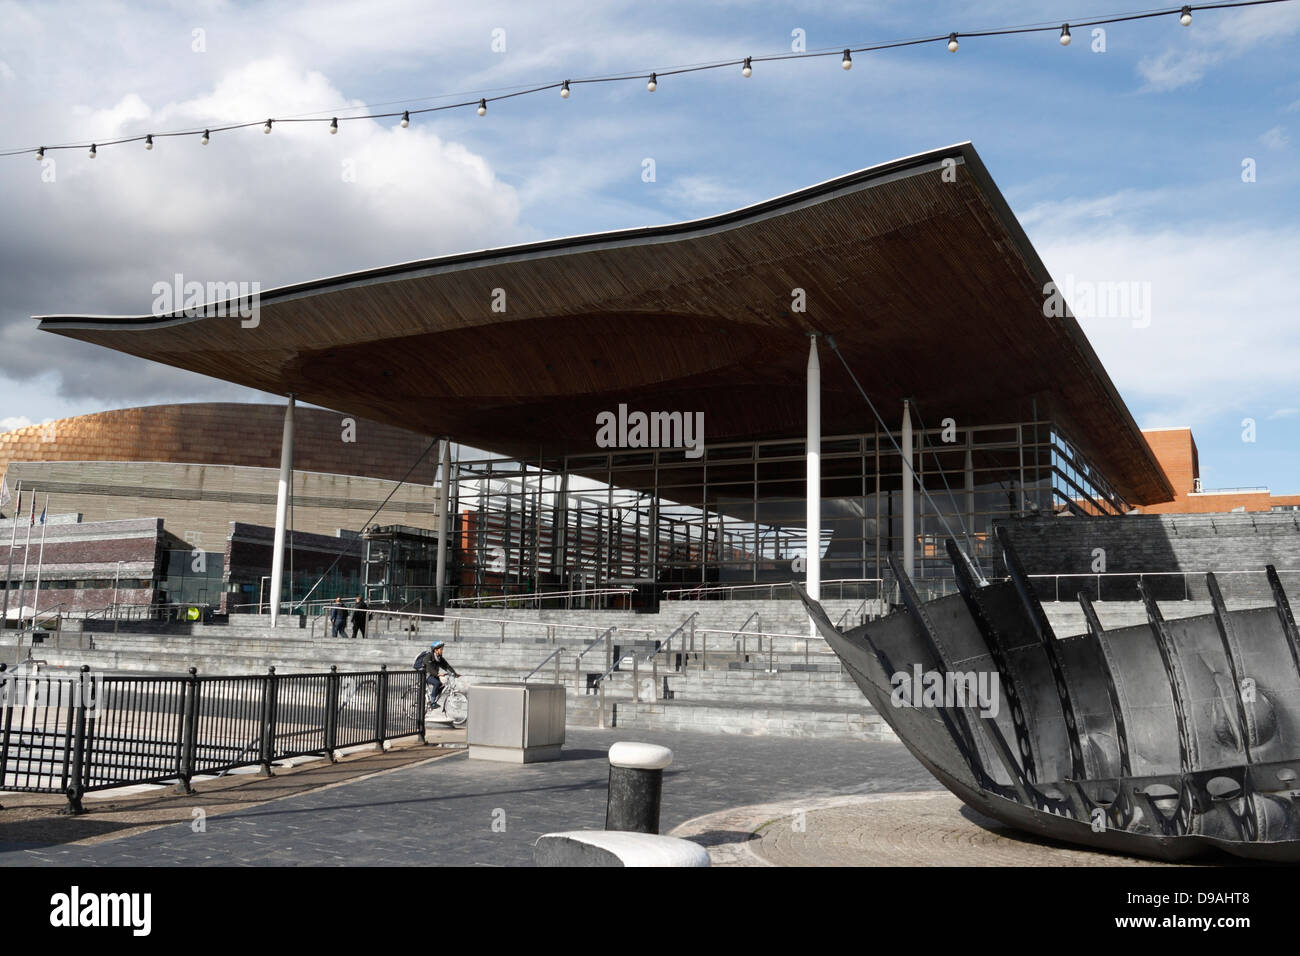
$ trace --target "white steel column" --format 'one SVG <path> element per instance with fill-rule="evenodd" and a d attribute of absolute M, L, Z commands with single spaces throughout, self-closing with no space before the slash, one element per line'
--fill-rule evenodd
<path fill-rule="evenodd" d="M 45 506 L 42 512 L 42 529 L 33 602 L 33 627 L 35 627 L 36 614 L 39 609 L 40 593 L 43 565 L 43 556 L 46 533 L 50 516 L 48 509 L 49 503 L 49 493 L 47 492 L 45 499 Z"/>
<path fill-rule="evenodd" d="M 278 621 L 282 591 L 282 581 L 287 510 L 293 466 L 294 418 L 295 397 L 292 392 L 288 397 L 282 435 L 281 461 L 278 483 L 274 537 L 270 603 L 271 623 L 274 628 Z"/>
<path fill-rule="evenodd" d="M 0 623 L 0 627 L 7 627 L 9 606 L 10 588 L 9 582 L 12 577 L 13 559 L 13 554 L 16 543 L 16 533 L 22 500 L 22 484 L 21 479 L 17 482 L 15 505 L 11 515 L 11 536 L 4 589 L 3 619 Z"/>
<path fill-rule="evenodd" d="M 19 618 L 18 616 L 19 630 L 23 629 L 23 623 L 24 619 L 23 612 L 28 564 L 30 549 L 31 529 L 34 522 L 34 506 L 37 493 L 33 490 L 29 510 L 29 516 L 24 555 L 24 561 L 18 597 Z"/>
<path fill-rule="evenodd" d="M 438 509 L 438 545 L 436 565 L 436 601 L 439 608 L 445 607 L 444 595 L 445 583 L 450 492 L 450 441 L 444 437 L 441 441 L 440 458 L 440 479 Z"/>
<path fill-rule="evenodd" d="M 820 466 L 820 369 L 815 335 L 811 335 L 807 371 L 807 434 L 806 445 L 807 463 L 806 496 L 806 589 L 811 599 L 820 600 L 820 518 L 821 511 Z M 815 627 L 810 620 L 810 636 L 815 636 Z"/>
<path fill-rule="evenodd" d="M 915 580 L 915 517 L 914 494 L 915 475 L 913 463 L 913 437 L 909 401 L 904 399 L 901 448 L 903 456 L 902 470 L 903 566 L 909 578 Z"/>

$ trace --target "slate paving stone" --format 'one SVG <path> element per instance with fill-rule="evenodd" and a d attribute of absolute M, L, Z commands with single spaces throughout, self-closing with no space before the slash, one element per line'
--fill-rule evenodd
<path fill-rule="evenodd" d="M 603 828 L 608 774 L 607 750 L 616 740 L 633 739 L 668 746 L 675 760 L 665 775 L 661 829 L 664 833 L 689 819 L 728 808 L 810 796 L 939 789 L 939 785 L 899 743 L 779 738 L 655 731 L 569 729 L 563 760 L 522 766 L 470 760 L 460 755 L 206 819 L 207 832 L 195 834 L 185 822 L 91 846 L 26 847 L 0 846 L 0 866 L 150 866 L 532 865 L 532 845 L 541 834 L 565 830 Z"/>

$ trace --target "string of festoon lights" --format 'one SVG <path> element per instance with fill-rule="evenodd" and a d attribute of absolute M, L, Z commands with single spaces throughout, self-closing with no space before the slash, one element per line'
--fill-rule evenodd
<path fill-rule="evenodd" d="M 647 73 L 627 73 L 587 77 L 518 88 L 453 103 L 394 111 L 337 116 L 305 115 L 232 124 L 143 134 L 99 142 L 83 142 L 0 151 L 0 157 L 32 153 L 41 161 L 47 152 L 86 148 L 92 160 L 103 147 L 143 142 L 145 150 L 153 150 L 155 139 L 196 136 L 205 147 L 215 134 L 261 126 L 264 134 L 271 134 L 277 123 L 329 123 L 329 133 L 338 134 L 341 122 L 399 118 L 401 128 L 409 127 L 412 116 L 473 107 L 480 117 L 487 115 L 489 103 L 555 90 L 566 100 L 577 85 L 645 80 L 647 90 L 653 94 L 664 77 L 738 67 L 743 78 L 752 76 L 755 64 L 777 61 L 820 59 L 839 55 L 843 71 L 852 69 L 853 55 L 937 43 L 945 44 L 950 53 L 958 52 L 961 40 L 1026 34 L 1057 33 L 1059 45 L 1069 47 L 1072 37 L 1070 30 L 1172 16 L 1185 28 L 1192 24 L 1193 12 L 1268 5 L 1294 0 L 1233 0 L 1219 3 L 1188 5 L 1093 18 L 1073 19 L 1061 24 L 1019 26 L 969 32 L 951 31 L 930 36 L 837 49 L 757 55 L 721 61 L 665 68 Z"/>

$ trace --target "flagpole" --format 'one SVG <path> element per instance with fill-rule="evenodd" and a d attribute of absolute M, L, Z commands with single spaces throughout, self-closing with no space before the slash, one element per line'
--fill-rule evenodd
<path fill-rule="evenodd" d="M 21 478 L 17 485 L 17 499 L 15 509 L 11 516 L 11 542 L 9 550 L 8 565 L 5 578 L 3 626 L 7 628 L 10 585 L 9 583 L 12 576 L 13 554 L 16 541 L 16 531 L 18 517 L 21 511 Z"/>
<path fill-rule="evenodd" d="M 45 503 L 42 513 L 42 530 L 34 595 L 34 603 L 32 621 L 35 628 L 36 615 L 39 608 L 40 588 L 43 564 L 43 555 L 46 530 L 48 526 L 49 518 L 48 508 L 49 504 L 49 493 L 47 492 Z"/>
<path fill-rule="evenodd" d="M 23 630 L 23 601 L 25 593 L 25 586 L 30 546 L 31 529 L 34 522 L 34 514 L 35 492 L 32 492 L 29 519 L 29 524 L 26 538 L 23 569 L 19 592 L 18 601 L 19 630 Z"/>

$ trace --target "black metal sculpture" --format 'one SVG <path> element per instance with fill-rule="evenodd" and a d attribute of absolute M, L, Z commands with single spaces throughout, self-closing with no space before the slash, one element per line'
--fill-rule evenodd
<path fill-rule="evenodd" d="M 993 818 L 1040 836 L 1126 853 L 1179 861 L 1218 848 L 1241 857 L 1300 862 L 1300 633 L 1275 569 L 1266 568 L 1275 606 L 1228 611 L 1213 574 L 1206 575 L 1213 614 L 1166 622 L 1148 588 L 1138 585 L 1149 623 L 1106 632 L 1085 593 L 1079 595 L 1089 633 L 1057 639 L 1003 528 L 998 530 L 1009 579 L 981 585 L 953 540 L 947 542 L 960 593 L 922 604 L 908 576 L 891 560 L 905 610 L 845 632 L 838 631 L 816 601 L 796 586 L 814 621 L 866 697 L 918 759 L 963 802 Z"/>

